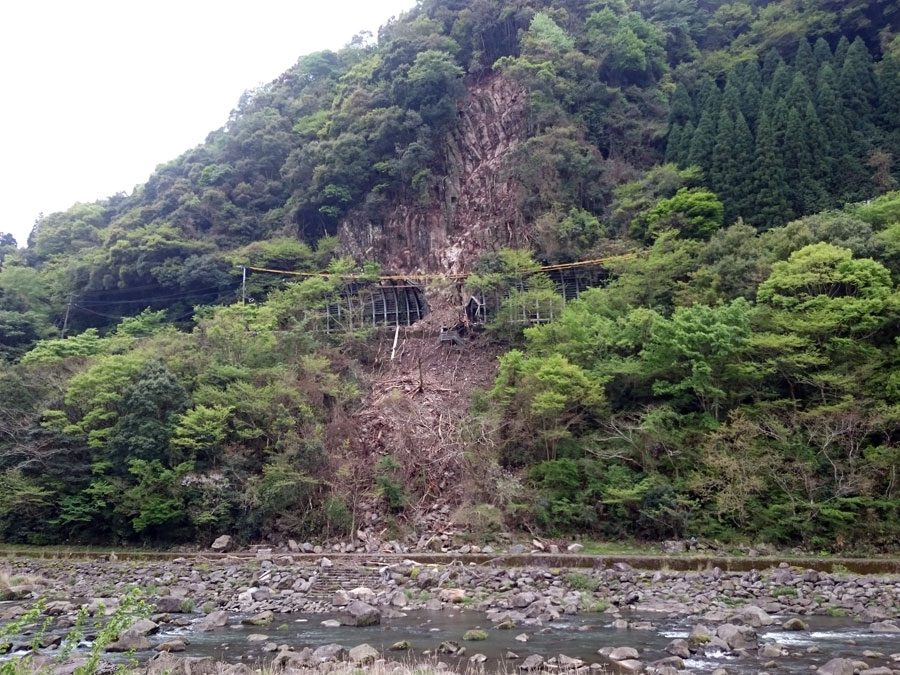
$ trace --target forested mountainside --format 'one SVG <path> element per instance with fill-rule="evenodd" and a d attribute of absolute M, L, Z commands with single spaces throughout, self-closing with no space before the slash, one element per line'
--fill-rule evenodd
<path fill-rule="evenodd" d="M 323 334 L 310 330 L 309 313 L 333 301 L 345 273 L 471 273 L 469 288 L 511 291 L 507 302 L 550 303 L 557 320 L 522 331 L 498 312 L 488 334 L 508 350 L 491 391 L 473 391 L 469 416 L 452 432 L 454 521 L 482 537 L 508 527 L 650 539 L 685 535 L 875 549 L 900 545 L 898 321 L 900 306 L 900 49 L 900 13 L 893 2 L 633 0 L 423 0 L 412 12 L 383 26 L 374 44 L 361 35 L 343 50 L 306 55 L 275 82 L 245 95 L 225 125 L 132 191 L 39 219 L 24 250 L 0 237 L 0 539 L 30 541 L 187 541 L 230 530 L 247 539 L 286 533 L 327 536 L 355 529 L 363 506 L 379 501 L 388 525 L 402 536 L 414 507 L 434 498 L 427 464 L 359 438 L 353 418 L 371 382 L 373 333 Z M 562 308 L 539 264 L 618 256 L 606 263 L 611 281 Z M 331 274 L 294 283 L 252 275 L 249 304 L 238 303 L 239 264 Z"/>

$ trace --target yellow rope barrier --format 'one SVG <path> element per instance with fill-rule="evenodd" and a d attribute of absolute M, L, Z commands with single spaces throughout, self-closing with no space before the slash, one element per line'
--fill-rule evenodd
<path fill-rule="evenodd" d="M 442 274 L 368 275 L 355 273 L 351 274 L 320 272 L 305 272 L 282 270 L 253 266 L 245 266 L 247 270 L 257 272 L 278 274 L 291 276 L 375 280 L 419 280 L 424 281 L 436 279 L 449 279 L 454 280 L 465 279 L 474 273 Z M 638 252 L 596 259 L 543 266 L 524 274 L 531 274 L 546 271 L 554 271 L 601 264 L 612 261 L 632 259 L 638 257 Z"/>

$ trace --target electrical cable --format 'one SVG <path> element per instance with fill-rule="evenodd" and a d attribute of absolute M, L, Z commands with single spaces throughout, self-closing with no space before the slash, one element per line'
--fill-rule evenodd
<path fill-rule="evenodd" d="M 456 280 L 468 278 L 474 273 L 441 274 L 437 273 L 429 274 L 381 275 L 369 275 L 354 273 L 304 272 L 284 270 L 253 266 L 245 266 L 247 270 L 258 272 L 292 276 L 372 280 L 416 280 L 445 279 Z M 526 275 L 546 271 L 552 271 L 597 265 L 613 261 L 637 258 L 641 253 L 629 253 L 596 259 L 542 266 L 534 270 L 525 272 Z"/>

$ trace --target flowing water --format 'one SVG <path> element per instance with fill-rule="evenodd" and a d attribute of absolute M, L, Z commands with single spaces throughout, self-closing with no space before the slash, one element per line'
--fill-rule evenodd
<path fill-rule="evenodd" d="M 508 650 L 523 656 L 536 653 L 548 658 L 561 654 L 591 662 L 603 662 L 596 650 L 605 647 L 629 646 L 638 649 L 645 664 L 666 657 L 665 647 L 673 638 L 686 638 L 696 619 L 663 618 L 658 615 L 631 615 L 629 620 L 651 620 L 655 630 L 618 630 L 611 627 L 609 614 L 587 614 L 564 618 L 541 627 L 524 626 L 508 630 L 496 630 L 480 613 L 471 611 L 419 611 L 402 618 L 386 619 L 378 626 L 360 628 L 323 626 L 321 621 L 337 616 L 281 614 L 268 626 L 247 626 L 234 623 L 211 632 L 195 632 L 193 626 L 167 627 L 149 638 L 155 644 L 176 638 L 187 638 L 190 642 L 185 655 L 213 657 L 222 660 L 255 662 L 266 659 L 261 647 L 267 642 L 299 649 L 337 643 L 349 648 L 365 643 L 385 652 L 396 642 L 404 640 L 410 644 L 410 652 L 392 652 L 398 661 L 418 656 L 425 650 L 435 650 L 442 641 L 453 640 L 467 649 L 463 662 L 476 653 L 484 654 L 492 664 L 504 661 Z M 789 650 L 791 655 L 776 658 L 779 672 L 804 672 L 837 656 L 865 660 L 872 667 L 891 664 L 888 658 L 863 658 L 865 650 L 889 654 L 900 651 L 900 635 L 870 632 L 868 626 L 844 617 L 803 617 L 810 626 L 810 631 L 792 632 L 782 630 L 779 625 L 786 617 L 779 617 L 773 626 L 758 629 L 761 642 L 774 642 Z M 698 672 L 709 672 L 722 666 L 731 672 L 757 673 L 769 659 L 735 657 L 720 652 L 685 660 L 686 668 Z M 463 642 L 462 635 L 472 628 L 484 628 L 488 634 L 488 640 Z M 247 641 L 250 634 L 267 635 L 267 640 L 255 642 Z M 148 659 L 152 652 L 137 653 L 138 660 Z M 817 647 L 820 653 L 807 653 L 809 647 Z M 440 657 L 452 664 L 460 659 Z M 524 632 L 527 642 L 515 640 Z"/>

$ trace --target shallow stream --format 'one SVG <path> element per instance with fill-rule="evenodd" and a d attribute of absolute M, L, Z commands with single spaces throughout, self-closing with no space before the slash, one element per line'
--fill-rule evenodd
<path fill-rule="evenodd" d="M 664 648 L 673 638 L 686 638 L 696 619 L 661 617 L 657 615 L 630 615 L 629 620 L 651 620 L 654 630 L 613 629 L 609 614 L 587 614 L 563 618 L 542 627 L 517 627 L 511 630 L 496 630 L 478 611 L 444 611 L 436 612 L 412 612 L 404 618 L 384 619 L 382 625 L 364 628 L 322 626 L 322 621 L 337 616 L 281 614 L 268 626 L 246 626 L 235 622 L 241 617 L 232 616 L 229 625 L 207 633 L 196 632 L 192 626 L 177 627 L 164 625 L 159 633 L 149 637 L 153 645 L 176 638 L 186 638 L 190 641 L 185 656 L 211 656 L 219 660 L 257 662 L 272 656 L 261 651 L 265 643 L 286 644 L 296 650 L 336 643 L 348 648 L 365 643 L 385 652 L 396 642 L 406 640 L 411 646 L 410 652 L 392 652 L 393 657 L 401 661 L 420 656 L 424 650 L 435 650 L 442 641 L 452 640 L 467 648 L 463 661 L 477 653 L 485 654 L 491 663 L 504 660 L 508 651 L 524 656 L 537 653 L 549 658 L 561 654 L 582 659 L 588 663 L 604 661 L 596 652 L 603 647 L 631 646 L 639 650 L 644 663 L 667 657 Z M 880 652 L 886 655 L 900 651 L 900 635 L 871 632 L 866 624 L 856 623 L 850 618 L 814 616 L 803 618 L 811 626 L 809 631 L 793 632 L 782 630 L 779 625 L 786 617 L 777 617 L 774 626 L 759 628 L 760 642 L 774 642 L 789 650 L 791 655 L 775 658 L 779 672 L 804 672 L 837 656 L 865 660 L 870 666 L 893 665 L 887 657 L 864 657 L 864 651 Z M 719 652 L 686 660 L 686 669 L 706 673 L 722 666 L 731 672 L 757 673 L 769 658 L 740 658 Z M 472 628 L 484 628 L 488 634 L 488 640 L 463 642 L 462 635 Z M 267 635 L 265 640 L 248 642 L 250 634 Z M 138 660 L 150 658 L 152 651 L 137 653 Z M 522 634 L 527 635 L 527 643 L 515 639 Z M 807 653 L 809 647 L 818 647 L 819 653 Z M 461 659 L 441 658 L 451 663 Z"/>

